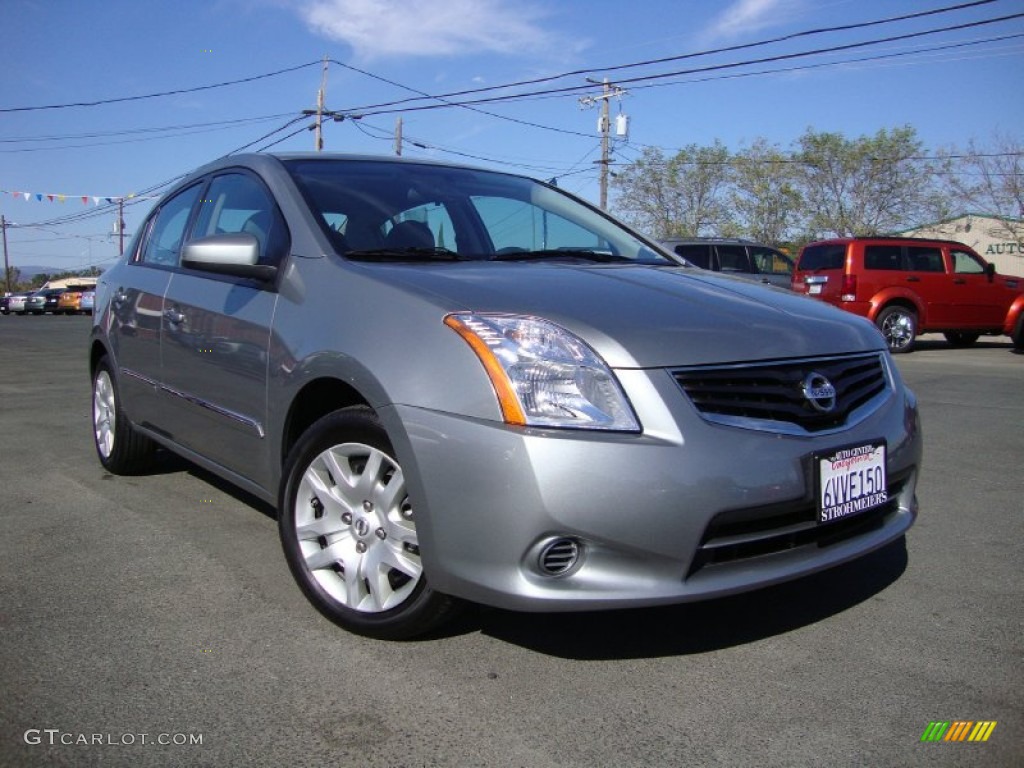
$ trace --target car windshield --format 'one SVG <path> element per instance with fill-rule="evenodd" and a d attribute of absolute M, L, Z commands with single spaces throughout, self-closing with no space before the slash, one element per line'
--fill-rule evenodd
<path fill-rule="evenodd" d="M 350 259 L 399 262 L 489 260 L 540 261 L 569 261 L 577 263 L 641 263 L 668 266 L 679 265 L 595 209 L 553 187 L 522 177 L 485 171 L 415 163 L 333 159 L 294 159 L 284 161 L 327 236 L 340 254 Z"/>

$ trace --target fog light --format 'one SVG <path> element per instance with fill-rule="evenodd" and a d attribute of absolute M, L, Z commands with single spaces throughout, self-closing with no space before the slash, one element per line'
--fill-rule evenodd
<path fill-rule="evenodd" d="M 572 572 L 580 561 L 582 550 L 580 542 L 571 538 L 558 538 L 547 543 L 541 550 L 538 557 L 538 567 L 541 573 L 550 576 L 560 576 Z"/>

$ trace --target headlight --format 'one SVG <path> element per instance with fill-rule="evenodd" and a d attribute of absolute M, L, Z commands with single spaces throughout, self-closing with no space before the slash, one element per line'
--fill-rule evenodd
<path fill-rule="evenodd" d="M 553 323 L 535 317 L 460 313 L 447 316 L 444 322 L 468 342 L 482 363 L 493 384 L 506 422 L 511 424 L 550 427 L 626 431 L 640 431 L 639 424 L 616 378 L 601 358 L 580 338 Z"/>

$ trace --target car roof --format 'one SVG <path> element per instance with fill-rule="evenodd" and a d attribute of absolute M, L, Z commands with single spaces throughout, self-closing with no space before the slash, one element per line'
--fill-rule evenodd
<path fill-rule="evenodd" d="M 806 246 L 826 244 L 842 244 L 856 242 L 878 242 L 914 244 L 923 243 L 938 243 L 966 247 L 970 247 L 959 241 L 940 238 L 930 238 L 899 236 L 879 235 L 875 236 L 863 236 L 836 238 L 829 238 L 815 241 L 807 244 Z"/>

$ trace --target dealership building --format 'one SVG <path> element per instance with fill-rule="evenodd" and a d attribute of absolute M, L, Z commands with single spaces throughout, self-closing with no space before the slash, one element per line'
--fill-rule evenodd
<path fill-rule="evenodd" d="M 953 240 L 966 244 L 972 248 L 987 261 L 994 264 L 998 273 L 1010 275 L 1024 276 L 1024 219 L 1016 219 L 976 213 L 968 213 L 958 217 L 904 231 L 900 234 L 912 237 L 920 237 Z"/>

